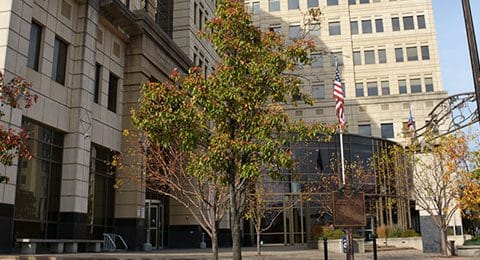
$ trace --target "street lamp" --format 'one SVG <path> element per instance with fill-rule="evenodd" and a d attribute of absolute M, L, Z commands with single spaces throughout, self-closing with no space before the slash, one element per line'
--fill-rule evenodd
<path fill-rule="evenodd" d="M 478 53 L 476 41 L 472 16 L 469 0 L 462 0 L 463 11 L 464 15 L 466 30 L 469 48 L 471 63 L 475 89 L 477 104 L 477 113 L 480 113 L 480 66 Z"/>

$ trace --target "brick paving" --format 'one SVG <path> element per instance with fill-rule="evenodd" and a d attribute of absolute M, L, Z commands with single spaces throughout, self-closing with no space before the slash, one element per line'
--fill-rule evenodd
<path fill-rule="evenodd" d="M 84 253 L 72 254 L 40 255 L 29 256 L 17 255 L 0 255 L 1 260 L 57 260 L 83 260 L 90 259 L 113 260 L 203 260 L 210 259 L 210 251 L 205 249 L 167 249 L 150 252 L 130 252 L 108 253 Z M 323 253 L 316 249 L 309 249 L 299 246 L 266 246 L 262 248 L 262 257 L 257 257 L 255 248 L 250 247 L 242 249 L 242 253 L 243 259 L 254 260 L 311 260 L 315 259 L 317 260 L 324 259 Z M 399 260 L 446 259 L 438 254 L 425 254 L 418 250 L 409 249 L 407 250 L 400 250 L 382 251 L 378 252 L 378 260 Z M 372 253 L 355 254 L 355 260 L 369 260 L 373 259 Z M 231 259 L 232 254 L 229 249 L 223 248 L 220 251 L 220 259 Z M 329 252 L 329 259 L 336 260 L 345 259 L 345 256 L 341 254 L 336 254 Z M 450 259 L 456 260 L 479 259 L 478 257 L 447 257 Z"/>

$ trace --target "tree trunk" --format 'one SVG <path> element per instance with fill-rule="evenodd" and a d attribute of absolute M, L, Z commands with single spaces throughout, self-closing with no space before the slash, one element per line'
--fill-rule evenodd
<path fill-rule="evenodd" d="M 237 190 L 235 186 L 235 181 L 230 180 L 229 186 L 230 204 L 231 224 L 232 246 L 233 260 L 241 260 L 241 246 L 240 242 L 241 238 L 240 229 L 240 218 L 238 210 L 237 199 Z M 234 173 L 229 173 L 232 174 Z"/>
<path fill-rule="evenodd" d="M 212 235 L 211 239 L 212 245 L 212 257 L 214 260 L 218 260 L 219 256 L 218 247 L 218 225 L 216 222 L 215 225 L 212 230 Z"/>
<path fill-rule="evenodd" d="M 260 234 L 260 230 L 257 230 L 256 235 L 256 242 L 257 252 L 257 256 L 261 256 L 261 249 Z"/>
<path fill-rule="evenodd" d="M 448 255 L 447 238 L 447 229 L 442 227 L 440 230 L 441 247 L 442 255 L 446 256 Z"/>

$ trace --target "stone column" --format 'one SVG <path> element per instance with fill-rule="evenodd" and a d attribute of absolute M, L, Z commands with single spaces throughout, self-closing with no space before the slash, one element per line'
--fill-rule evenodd
<path fill-rule="evenodd" d="M 93 89 L 95 74 L 95 63 L 96 35 L 98 23 L 98 13 L 94 1 L 88 1 L 79 5 L 77 16 L 74 41 L 70 47 L 69 55 L 70 59 L 73 63 L 73 67 L 71 93 L 70 122 L 68 134 L 65 134 L 63 160 L 62 189 L 61 189 L 59 238 L 82 238 L 86 237 L 87 216 L 90 161 L 90 142 L 92 119 L 91 105 L 93 101 Z"/>

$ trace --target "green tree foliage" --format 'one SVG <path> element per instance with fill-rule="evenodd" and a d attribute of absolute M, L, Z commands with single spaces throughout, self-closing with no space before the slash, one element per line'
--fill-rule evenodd
<path fill-rule="evenodd" d="M 3 73 L 0 73 L 0 119 L 5 116 L 4 109 L 5 107 L 9 107 L 11 114 L 11 110 L 22 107 L 26 108 L 30 108 L 37 99 L 37 95 L 32 95 L 28 90 L 31 84 L 18 77 L 5 84 Z M 11 166 L 15 157 L 18 156 L 25 159 L 30 159 L 31 156 L 25 143 L 29 136 L 21 129 L 16 131 L 8 125 L 6 129 L 4 125 L 0 124 L 0 164 L 7 166 Z M 0 176 L 0 183 L 8 181 L 7 176 Z"/>
<path fill-rule="evenodd" d="M 146 137 L 164 147 L 179 149 L 188 156 L 186 167 L 189 174 L 228 187 L 230 200 L 230 213 L 234 259 L 240 259 L 240 222 L 245 204 L 243 200 L 246 187 L 264 171 L 276 179 L 281 175 L 282 169 L 294 166 L 294 161 L 286 145 L 294 139 L 312 138 L 321 133 L 329 133 L 331 129 L 321 124 L 307 125 L 300 122 L 292 122 L 281 105 L 289 103 L 292 96 L 299 97 L 311 105 L 311 99 L 301 92 L 301 80 L 293 73 L 299 63 L 309 63 L 309 52 L 315 49 L 312 41 L 299 39 L 287 44 L 283 38 L 273 32 L 264 32 L 252 25 L 251 18 L 245 11 L 242 1 L 218 1 L 215 17 L 206 24 L 206 31 L 201 33 L 214 47 L 220 58 L 214 73 L 205 77 L 199 68 L 193 67 L 186 76 L 174 71 L 169 82 L 143 84 L 138 109 L 132 111 L 132 118 L 136 127 L 145 133 Z"/>

